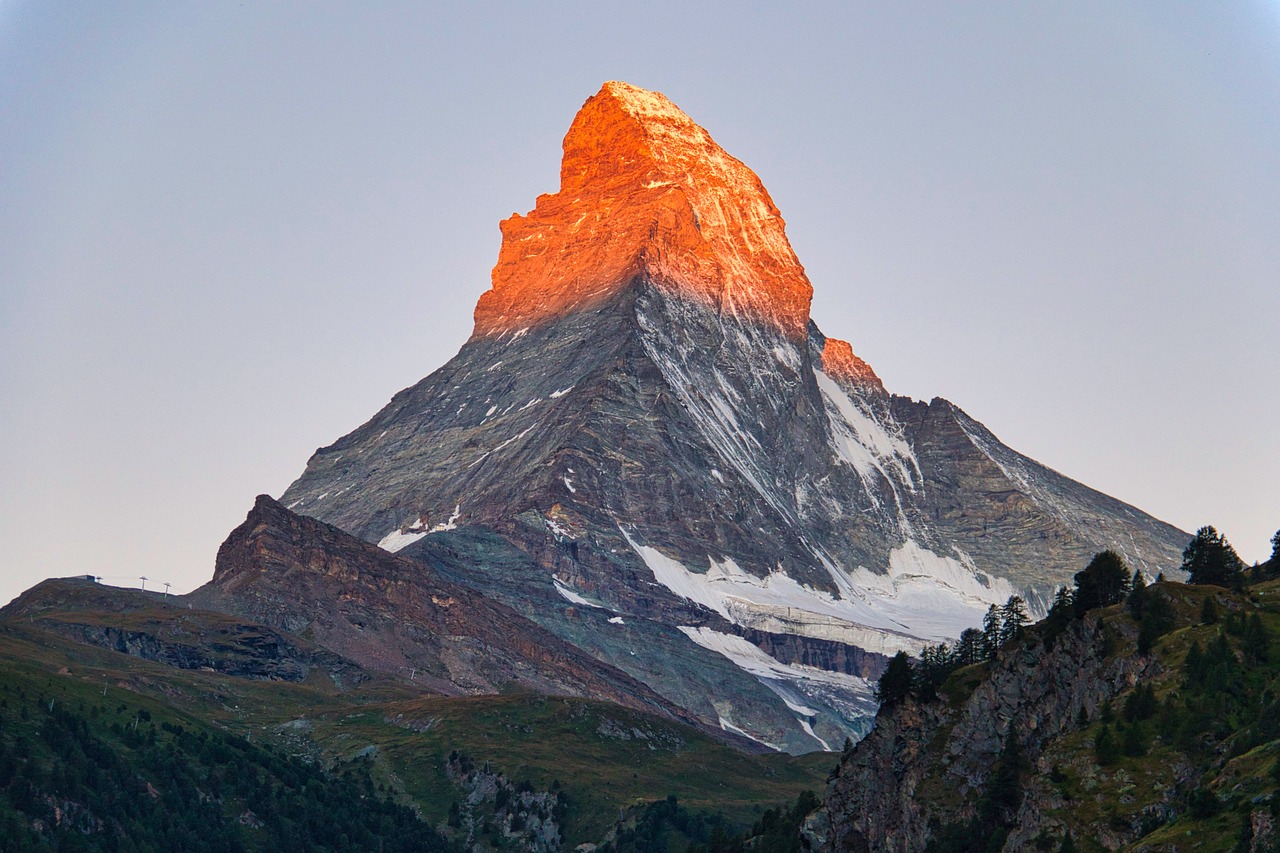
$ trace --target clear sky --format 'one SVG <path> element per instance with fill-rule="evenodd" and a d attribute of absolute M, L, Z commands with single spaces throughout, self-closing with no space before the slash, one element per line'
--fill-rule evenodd
<path fill-rule="evenodd" d="M 0 602 L 47 576 L 92 572 L 124 585 L 143 575 L 185 592 L 210 577 L 217 546 L 263 492 L 279 496 L 316 449 L 361 424 L 399 390 L 443 364 L 464 341 L 499 247 L 498 221 L 558 187 L 559 144 L 577 108 L 609 78 L 664 92 L 761 176 L 787 220 L 789 236 L 815 287 L 813 315 L 826 333 L 848 339 L 895 393 L 951 399 L 1021 452 L 1188 530 L 1214 523 L 1249 561 L 1265 558 L 1280 520 L 1280 10 L 1278 2 L 668 3 L 139 3 L 0 1 Z"/>

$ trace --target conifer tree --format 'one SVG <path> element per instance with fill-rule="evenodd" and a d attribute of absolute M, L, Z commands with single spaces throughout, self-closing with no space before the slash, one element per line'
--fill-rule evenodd
<path fill-rule="evenodd" d="M 987 658 L 994 658 L 1000 643 L 1001 621 L 1000 609 L 992 603 L 984 617 L 983 622 L 984 653 Z"/>
<path fill-rule="evenodd" d="M 1269 653 L 1270 635 L 1255 611 L 1245 623 L 1242 639 L 1241 648 L 1248 662 L 1260 664 L 1268 661 Z"/>
<path fill-rule="evenodd" d="M 1122 557 L 1111 549 L 1096 554 L 1085 569 L 1075 575 L 1074 609 L 1077 617 L 1081 617 L 1090 610 L 1115 604 L 1125 599 L 1130 587 L 1130 572 Z"/>
<path fill-rule="evenodd" d="M 1204 599 L 1199 618 L 1201 623 L 1207 625 L 1217 624 L 1220 618 L 1220 613 L 1216 603 L 1216 599 L 1214 595 L 1209 595 Z"/>
<path fill-rule="evenodd" d="M 1183 668 L 1185 682 L 1188 687 L 1194 688 L 1203 683 L 1205 676 L 1204 654 L 1198 640 L 1192 640 L 1185 657 Z"/>
<path fill-rule="evenodd" d="M 1143 574 L 1140 569 L 1134 571 L 1130 584 L 1130 591 L 1126 601 L 1127 608 L 1135 620 L 1140 620 L 1146 607 L 1147 595 L 1147 585 Z"/>
<path fill-rule="evenodd" d="M 965 666 L 976 663 L 984 658 L 984 644 L 982 632 L 974 628 L 967 628 L 961 634 L 957 642 L 955 654 L 958 665 Z"/>
<path fill-rule="evenodd" d="M 1182 569 L 1188 573 L 1190 583 L 1232 587 L 1239 583 L 1245 565 L 1228 541 L 1211 526 L 1201 527 L 1183 552 Z"/>
<path fill-rule="evenodd" d="M 913 678 L 913 668 L 909 657 L 905 652 L 899 651 L 889 662 L 884 673 L 880 677 L 877 690 L 877 699 L 884 705 L 892 705 L 907 697 L 911 691 Z"/>
<path fill-rule="evenodd" d="M 1104 767 L 1115 762 L 1119 756 L 1119 748 L 1110 725 L 1104 725 L 1095 738 L 1095 753 L 1098 763 Z"/>
<path fill-rule="evenodd" d="M 1027 613 L 1024 600 L 1019 596 L 1011 595 L 1000 611 L 999 641 L 1001 645 L 1018 639 L 1030 620 Z"/>

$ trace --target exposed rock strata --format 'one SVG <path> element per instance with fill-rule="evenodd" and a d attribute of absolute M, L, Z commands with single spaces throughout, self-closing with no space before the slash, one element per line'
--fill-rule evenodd
<path fill-rule="evenodd" d="M 841 764 L 828 790 L 823 807 L 807 819 L 804 832 L 805 850 L 821 853 L 844 851 L 881 851 L 903 853 L 924 850 L 938 825 L 968 819 L 977 794 L 981 791 L 1011 730 L 1040 777 L 1048 776 L 1049 767 L 1036 765 L 1046 747 L 1078 727 L 1082 710 L 1086 718 L 1096 718 L 1101 707 L 1142 680 L 1153 678 L 1161 669 L 1154 656 L 1131 653 L 1108 658 L 1106 631 L 1116 629 L 1095 615 L 1073 623 L 1049 650 L 1041 642 L 1021 643 L 1006 649 L 971 694 L 923 703 L 910 699 L 880 712 L 873 729 Z M 1003 850 L 1025 850 L 1046 825 L 1045 793 L 1032 793 L 1025 798 Z"/>
<path fill-rule="evenodd" d="M 496 601 L 437 576 L 428 566 L 398 558 L 319 521 L 293 514 L 267 496 L 261 496 L 243 524 L 232 533 L 219 550 L 214 579 L 187 597 L 192 603 L 300 634 L 370 669 L 409 678 L 425 688 L 446 695 L 527 690 L 548 694 L 604 698 L 625 706 L 689 721 L 693 718 L 624 673 L 598 661 Z"/>

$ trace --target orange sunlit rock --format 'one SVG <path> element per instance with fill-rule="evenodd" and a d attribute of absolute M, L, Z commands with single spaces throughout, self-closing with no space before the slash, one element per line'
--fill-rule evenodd
<path fill-rule="evenodd" d="M 828 337 L 825 342 L 822 354 L 822 371 L 834 379 L 841 380 L 855 384 L 876 386 L 883 390 L 883 384 L 869 364 L 854 354 L 851 345 L 845 341 Z"/>
<path fill-rule="evenodd" d="M 475 310 L 475 336 L 500 335 L 591 305 L 612 295 L 642 272 L 662 288 L 712 305 L 719 311 L 766 323 L 799 340 L 805 336 L 812 288 L 785 235 L 783 219 L 757 176 L 713 141 L 709 135 L 662 94 L 611 81 L 582 106 L 564 140 L 560 192 L 538 197 L 534 211 L 501 222 L 503 241 L 489 291 L 483 294 Z"/>

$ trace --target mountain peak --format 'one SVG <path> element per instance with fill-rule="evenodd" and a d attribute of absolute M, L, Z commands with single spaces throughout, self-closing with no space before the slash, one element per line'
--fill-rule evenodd
<path fill-rule="evenodd" d="M 475 337 L 497 336 L 589 308 L 619 292 L 640 274 L 672 293 L 772 327 L 797 340 L 805 337 L 812 288 L 786 237 L 784 220 L 757 175 L 725 150 L 664 95 L 612 80 L 582 106 L 564 139 L 560 192 L 538 197 L 534 210 L 502 221 L 503 243 L 492 276 L 493 288 L 482 295 L 475 312 Z"/>

